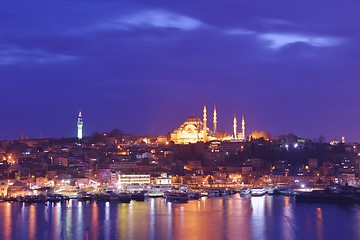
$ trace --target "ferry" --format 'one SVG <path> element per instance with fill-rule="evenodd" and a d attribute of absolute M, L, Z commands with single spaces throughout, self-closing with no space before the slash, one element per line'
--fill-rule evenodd
<path fill-rule="evenodd" d="M 251 191 L 251 195 L 254 196 L 262 196 L 266 194 L 266 192 L 265 188 L 261 187 L 256 187 L 258 188 L 252 188 Z"/>
<path fill-rule="evenodd" d="M 167 201 L 177 203 L 187 203 L 189 199 L 187 194 L 183 192 L 177 191 L 168 191 L 164 193 L 164 196 Z"/>

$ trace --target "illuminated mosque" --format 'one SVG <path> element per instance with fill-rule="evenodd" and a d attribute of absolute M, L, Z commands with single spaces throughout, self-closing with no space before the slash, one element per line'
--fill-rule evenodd
<path fill-rule="evenodd" d="M 204 105 L 203 112 L 203 120 L 194 116 L 194 115 L 188 118 L 183 122 L 179 128 L 173 131 L 170 135 L 170 139 L 176 144 L 186 144 L 200 142 L 205 142 L 215 140 L 220 140 L 243 141 L 246 139 L 245 134 L 245 123 L 244 116 L 242 116 L 242 120 L 241 124 L 242 128 L 242 132 L 240 133 L 237 132 L 237 122 L 236 115 L 234 115 L 233 124 L 233 135 L 223 136 L 219 137 L 216 133 L 217 133 L 217 115 L 216 108 L 214 105 L 213 118 L 213 132 L 207 126 L 207 110 L 206 105 Z"/>

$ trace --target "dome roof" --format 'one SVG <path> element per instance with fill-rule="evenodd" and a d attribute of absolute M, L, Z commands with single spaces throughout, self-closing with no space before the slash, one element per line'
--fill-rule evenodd
<path fill-rule="evenodd" d="M 202 123 L 202 120 L 201 119 L 196 117 L 193 115 L 189 117 L 188 117 L 185 122 L 191 122 Z"/>

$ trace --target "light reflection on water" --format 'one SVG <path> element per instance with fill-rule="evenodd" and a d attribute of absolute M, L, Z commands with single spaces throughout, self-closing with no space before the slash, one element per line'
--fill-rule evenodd
<path fill-rule="evenodd" d="M 145 202 L 133 202 L 129 204 L 125 204 L 110 202 L 79 202 L 75 200 L 65 203 L 33 204 L 29 205 L 18 203 L 0 203 L 0 239 L 133 239 L 226 239 L 337 239 L 360 239 L 360 232 L 358 228 L 360 224 L 360 206 L 348 206 L 312 204 L 296 204 L 292 197 L 271 196 L 255 197 L 242 197 L 235 195 L 231 197 L 222 198 L 202 199 L 198 201 L 191 201 L 186 204 L 173 204 L 160 199 L 150 199 Z"/>
<path fill-rule="evenodd" d="M 32 206 L 29 206 L 29 212 L 28 217 L 29 215 L 28 221 L 29 231 L 28 236 L 30 240 L 35 240 L 36 238 L 36 216 L 37 212 L 36 211 L 36 207 L 34 205 L 30 205 Z"/>
<path fill-rule="evenodd" d="M 4 214 L 1 214 L 3 219 L 7 219 L 6 220 L 4 225 L 3 223 L 4 229 L 2 232 L 4 233 L 4 239 L 7 240 L 11 239 L 12 233 L 12 227 L 11 229 L 12 223 L 12 211 L 11 204 L 9 203 L 5 203 L 3 204 L 4 208 Z"/>

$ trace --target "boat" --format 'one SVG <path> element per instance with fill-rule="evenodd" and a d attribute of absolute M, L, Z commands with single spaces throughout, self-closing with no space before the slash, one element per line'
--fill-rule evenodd
<path fill-rule="evenodd" d="M 144 191 L 134 192 L 131 194 L 131 199 L 137 201 L 144 201 L 149 197 L 149 193 L 147 191 L 143 190 Z"/>
<path fill-rule="evenodd" d="M 152 198 L 160 198 L 164 197 L 164 192 L 160 191 L 150 191 L 149 193 L 149 197 Z"/>
<path fill-rule="evenodd" d="M 168 191 L 164 193 L 164 196 L 167 201 L 177 203 L 187 203 L 189 199 L 187 193 L 182 192 L 178 191 Z"/>
<path fill-rule="evenodd" d="M 180 186 L 179 189 L 179 191 L 184 193 L 187 194 L 189 200 L 197 200 L 201 198 L 201 195 L 200 191 L 196 191 L 187 186 Z"/>
<path fill-rule="evenodd" d="M 203 190 L 201 191 L 200 192 L 200 196 L 203 197 L 208 197 L 208 192 L 207 192 Z"/>
<path fill-rule="evenodd" d="M 273 195 L 274 193 L 275 188 L 273 187 L 266 187 L 265 189 L 267 194 L 269 195 Z"/>
<path fill-rule="evenodd" d="M 59 194 L 48 194 L 46 198 L 46 201 L 53 202 L 57 202 L 69 200 L 69 197 Z"/>
<path fill-rule="evenodd" d="M 276 195 L 291 196 L 293 196 L 297 194 L 291 189 L 284 187 L 280 187 L 282 188 L 278 188 L 273 191 L 273 194 Z"/>
<path fill-rule="evenodd" d="M 187 192 L 188 198 L 190 200 L 197 200 L 201 198 L 201 193 L 199 192 L 194 191 L 190 192 Z"/>
<path fill-rule="evenodd" d="M 171 184 L 153 184 L 155 185 L 151 185 L 150 189 L 148 189 L 149 197 L 154 198 L 160 198 L 164 197 L 164 192 L 167 191 L 171 191 L 172 189 L 172 188 Z"/>
<path fill-rule="evenodd" d="M 3 198 L 5 202 L 14 202 L 19 201 L 19 198 L 15 197 L 7 196 L 9 197 L 5 197 Z"/>
<path fill-rule="evenodd" d="M 251 195 L 254 196 L 262 196 L 266 194 L 266 192 L 265 188 L 261 187 L 256 187 L 258 188 L 252 188 L 251 191 Z"/>
<path fill-rule="evenodd" d="M 208 189 L 207 192 L 208 193 L 207 196 L 211 198 L 212 197 L 219 197 L 219 190 L 215 189 Z"/>
<path fill-rule="evenodd" d="M 120 192 L 118 195 L 118 200 L 122 203 L 130 203 L 131 201 L 131 194 L 130 194 L 126 192 Z"/>
<path fill-rule="evenodd" d="M 360 194 L 355 188 L 349 187 L 345 187 L 347 188 L 334 189 L 326 188 L 328 189 L 320 190 L 314 190 L 310 192 L 302 192 L 298 193 L 295 197 L 296 202 L 299 203 L 328 203 L 351 204 L 360 204 Z"/>
<path fill-rule="evenodd" d="M 91 195 L 86 193 L 87 192 L 79 192 L 78 195 L 77 199 L 79 200 L 77 201 L 90 201 L 92 200 L 92 196 Z"/>
<path fill-rule="evenodd" d="M 227 196 L 231 194 L 228 190 L 224 189 L 219 189 L 219 197 L 222 197 Z"/>
<path fill-rule="evenodd" d="M 245 196 L 250 194 L 251 192 L 252 191 L 248 188 L 247 187 L 240 189 L 240 196 Z"/>
<path fill-rule="evenodd" d="M 46 202 L 46 197 L 43 195 L 26 195 L 25 197 L 24 195 L 23 201 L 26 203 L 37 203 Z"/>

